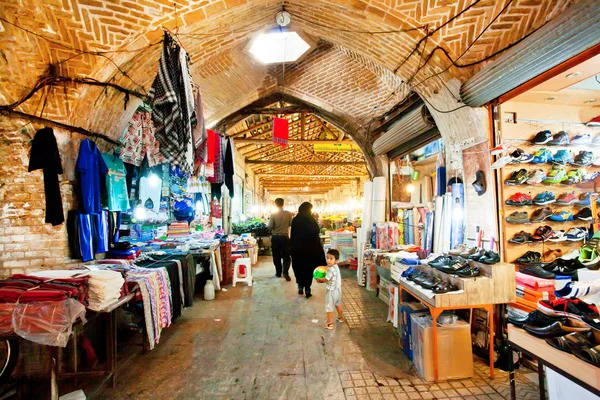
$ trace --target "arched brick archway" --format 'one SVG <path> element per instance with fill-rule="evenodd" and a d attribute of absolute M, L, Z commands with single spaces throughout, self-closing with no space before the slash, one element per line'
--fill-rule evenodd
<path fill-rule="evenodd" d="M 178 30 L 180 39 L 192 60 L 191 70 L 203 89 L 209 122 L 219 118 L 232 101 L 247 103 L 283 87 L 290 93 L 352 113 L 351 118 L 362 124 L 365 117 L 357 109 L 353 85 L 364 81 L 350 81 L 345 89 L 337 87 L 334 95 L 317 93 L 317 86 L 324 87 L 337 80 L 335 74 L 329 77 L 322 67 L 320 73 L 303 71 L 298 67 L 298 79 L 289 88 L 279 76 L 278 69 L 259 66 L 239 51 L 255 31 L 274 26 L 274 16 L 283 3 L 274 0 L 214 0 L 199 2 L 180 0 L 174 3 L 155 0 L 106 2 L 95 0 L 81 0 L 72 2 L 48 2 L 44 4 L 8 4 L 4 7 L 4 35 L 14 39 L 3 42 L 2 70 L 0 77 L 13 83 L 0 88 L 1 99 L 8 104 L 23 95 L 46 70 L 49 63 L 58 64 L 60 74 L 71 76 L 85 75 L 144 92 L 152 84 L 160 51 L 161 27 Z M 425 1 L 348 1 L 297 0 L 283 2 L 292 17 L 291 28 L 301 30 L 327 45 L 313 54 L 313 65 L 333 60 L 338 71 L 357 68 L 359 77 L 370 72 L 372 85 L 357 88 L 359 92 L 371 94 L 359 100 L 367 105 L 368 119 L 383 113 L 406 93 L 398 82 L 418 83 L 435 73 L 440 73 L 438 78 L 428 80 L 413 89 L 427 98 L 447 89 L 443 83 L 455 79 L 464 80 L 478 67 L 445 69 L 450 63 L 440 50 L 423 66 L 437 45 L 455 59 L 462 55 L 461 62 L 467 63 L 482 59 L 520 38 L 564 10 L 571 2 L 567 0 L 540 0 L 523 4 L 509 4 L 509 0 L 490 3 L 476 0 L 435 4 Z M 114 136 L 119 133 L 119 121 L 125 119 L 122 94 L 93 87 L 76 87 L 67 89 L 55 88 L 30 100 L 24 108 L 38 111 L 47 96 L 45 111 L 47 115 Z M 10 22 L 50 39 L 45 40 L 15 27 Z M 101 55 L 78 54 L 82 51 L 109 51 Z M 383 34 L 369 34 L 363 32 L 408 30 Z M 485 30 L 487 23 L 500 14 L 499 18 Z M 390 97 L 384 101 L 377 96 Z M 426 32 L 433 33 L 425 39 Z"/>

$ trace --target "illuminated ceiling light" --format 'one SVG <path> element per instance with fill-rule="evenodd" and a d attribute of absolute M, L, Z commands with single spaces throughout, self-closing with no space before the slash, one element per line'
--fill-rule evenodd
<path fill-rule="evenodd" d="M 597 99 L 589 99 L 583 102 L 584 104 L 588 104 L 593 103 L 597 101 Z"/>
<path fill-rule="evenodd" d="M 546 101 L 551 101 L 556 99 L 556 98 L 555 96 L 551 96 L 544 99 Z"/>
<path fill-rule="evenodd" d="M 312 47 L 300 37 L 296 32 L 282 31 L 277 30 L 272 32 L 259 34 L 255 39 L 248 51 L 260 62 L 264 64 L 287 62 L 294 62 L 307 51 Z"/>
<path fill-rule="evenodd" d="M 291 19 L 290 14 L 285 11 L 280 11 L 276 17 L 276 22 L 279 27 L 273 30 L 257 34 L 249 43 L 246 49 L 255 59 L 264 64 L 287 62 L 295 62 L 312 47 L 311 45 L 295 31 L 284 29 L 289 24 Z"/>
<path fill-rule="evenodd" d="M 581 75 L 582 73 L 579 71 L 575 71 L 577 72 L 570 73 L 565 76 L 565 78 L 570 79 Z"/>

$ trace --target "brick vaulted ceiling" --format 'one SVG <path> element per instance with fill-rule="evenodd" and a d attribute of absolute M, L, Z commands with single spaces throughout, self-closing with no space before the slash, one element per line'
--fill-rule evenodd
<path fill-rule="evenodd" d="M 354 140 L 372 119 L 390 109 L 412 90 L 426 97 L 429 93 L 443 88 L 443 83 L 453 78 L 465 80 L 484 64 L 461 67 L 451 66 L 450 57 L 462 66 L 485 59 L 536 29 L 566 9 L 576 0 L 353 0 L 346 1 L 298 0 L 174 0 L 0 0 L 0 105 L 12 104 L 28 93 L 52 63 L 61 76 L 86 77 L 117 84 L 144 94 L 148 91 L 156 74 L 163 26 L 175 32 L 191 59 L 191 73 L 202 90 L 206 118 L 210 124 L 273 92 L 284 92 L 337 115 L 355 129 Z M 46 87 L 17 109 L 116 137 L 120 136 L 124 111 L 124 94 L 109 88 L 76 85 Z M 258 31 L 275 26 L 274 17 L 283 5 L 292 15 L 291 28 L 305 33 L 318 44 L 300 63 L 285 66 L 261 66 L 242 51 L 251 36 Z"/>

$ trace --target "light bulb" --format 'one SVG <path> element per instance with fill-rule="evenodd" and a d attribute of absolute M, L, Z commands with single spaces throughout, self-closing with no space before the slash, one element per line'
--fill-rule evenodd
<path fill-rule="evenodd" d="M 159 186 L 161 181 L 159 177 L 155 174 L 150 174 L 148 178 L 149 180 L 149 185 L 153 187 L 157 187 Z"/>
<path fill-rule="evenodd" d="M 412 193 L 414 190 L 415 189 L 413 184 L 409 184 L 407 187 L 407 191 L 408 193 Z"/>

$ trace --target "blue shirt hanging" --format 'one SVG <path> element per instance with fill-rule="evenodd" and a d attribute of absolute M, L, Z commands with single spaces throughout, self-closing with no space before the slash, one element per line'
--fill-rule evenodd
<path fill-rule="evenodd" d="M 101 181 L 108 171 L 107 167 L 96 144 L 88 138 L 81 142 L 76 167 L 76 171 L 79 177 L 80 189 L 80 202 L 82 211 L 87 214 L 92 213 L 98 213 L 102 211 L 100 198 L 101 194 Z"/>

